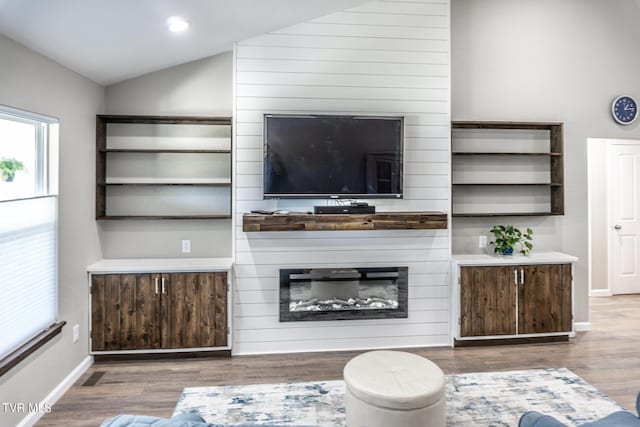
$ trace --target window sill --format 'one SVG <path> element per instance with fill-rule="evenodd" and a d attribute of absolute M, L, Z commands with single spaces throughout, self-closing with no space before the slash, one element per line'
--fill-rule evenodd
<path fill-rule="evenodd" d="M 0 360 L 0 376 L 3 375 L 20 362 L 25 359 L 43 345 L 57 335 L 61 333 L 63 327 L 66 323 L 66 321 L 62 321 L 52 325 L 12 352 Z"/>

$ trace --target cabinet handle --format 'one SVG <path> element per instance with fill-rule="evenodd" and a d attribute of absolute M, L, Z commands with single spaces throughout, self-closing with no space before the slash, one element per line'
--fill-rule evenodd
<path fill-rule="evenodd" d="M 165 277 L 162 277 L 161 282 L 162 280 L 162 294 L 163 294 L 167 293 L 165 291 Z"/>
<path fill-rule="evenodd" d="M 518 274 L 517 269 L 514 269 L 514 284 L 518 285 Z"/>
<path fill-rule="evenodd" d="M 520 284 L 524 284 L 524 269 L 520 269 Z"/>
<path fill-rule="evenodd" d="M 154 278 L 155 286 L 155 294 L 157 295 L 159 293 L 158 282 L 158 278 L 156 277 Z"/>

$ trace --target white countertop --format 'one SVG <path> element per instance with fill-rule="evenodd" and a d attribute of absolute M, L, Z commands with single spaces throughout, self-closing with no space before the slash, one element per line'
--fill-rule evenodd
<path fill-rule="evenodd" d="M 156 272 L 195 272 L 218 271 L 227 271 L 231 269 L 233 263 L 231 258 L 159 258 L 157 259 L 104 259 L 88 266 L 86 270 L 90 273 L 133 273 Z"/>
<path fill-rule="evenodd" d="M 486 254 L 453 254 L 452 259 L 458 266 L 473 265 L 479 266 L 490 265 L 509 265 L 532 264 L 548 264 L 571 263 L 579 261 L 577 257 L 559 252 L 553 252 L 533 252 L 526 256 L 520 255 L 512 255 L 502 256 Z"/>

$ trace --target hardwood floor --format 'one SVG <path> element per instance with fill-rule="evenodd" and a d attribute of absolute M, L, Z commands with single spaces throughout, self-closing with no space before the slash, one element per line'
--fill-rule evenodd
<path fill-rule="evenodd" d="M 92 366 L 82 377 L 39 422 L 37 426 L 97 426 L 105 419 L 121 413 L 145 414 L 166 417 L 170 416 L 182 389 L 188 386 L 265 383 L 342 379 L 343 365 L 358 352 L 333 352 L 254 356 L 238 356 L 228 359 L 193 359 L 165 361 L 99 363 Z M 591 299 L 591 313 L 592 331 L 578 334 L 570 343 L 544 344 L 471 348 L 430 348 L 409 350 L 433 360 L 447 373 L 455 373 L 555 367 L 567 367 L 624 406 L 633 410 L 635 406 L 635 397 L 640 388 L 640 295 Z"/>

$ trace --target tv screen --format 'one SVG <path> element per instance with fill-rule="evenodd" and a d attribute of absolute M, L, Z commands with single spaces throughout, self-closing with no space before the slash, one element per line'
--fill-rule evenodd
<path fill-rule="evenodd" d="M 264 115 L 264 198 L 401 198 L 403 182 L 403 117 L 311 115 Z"/>

